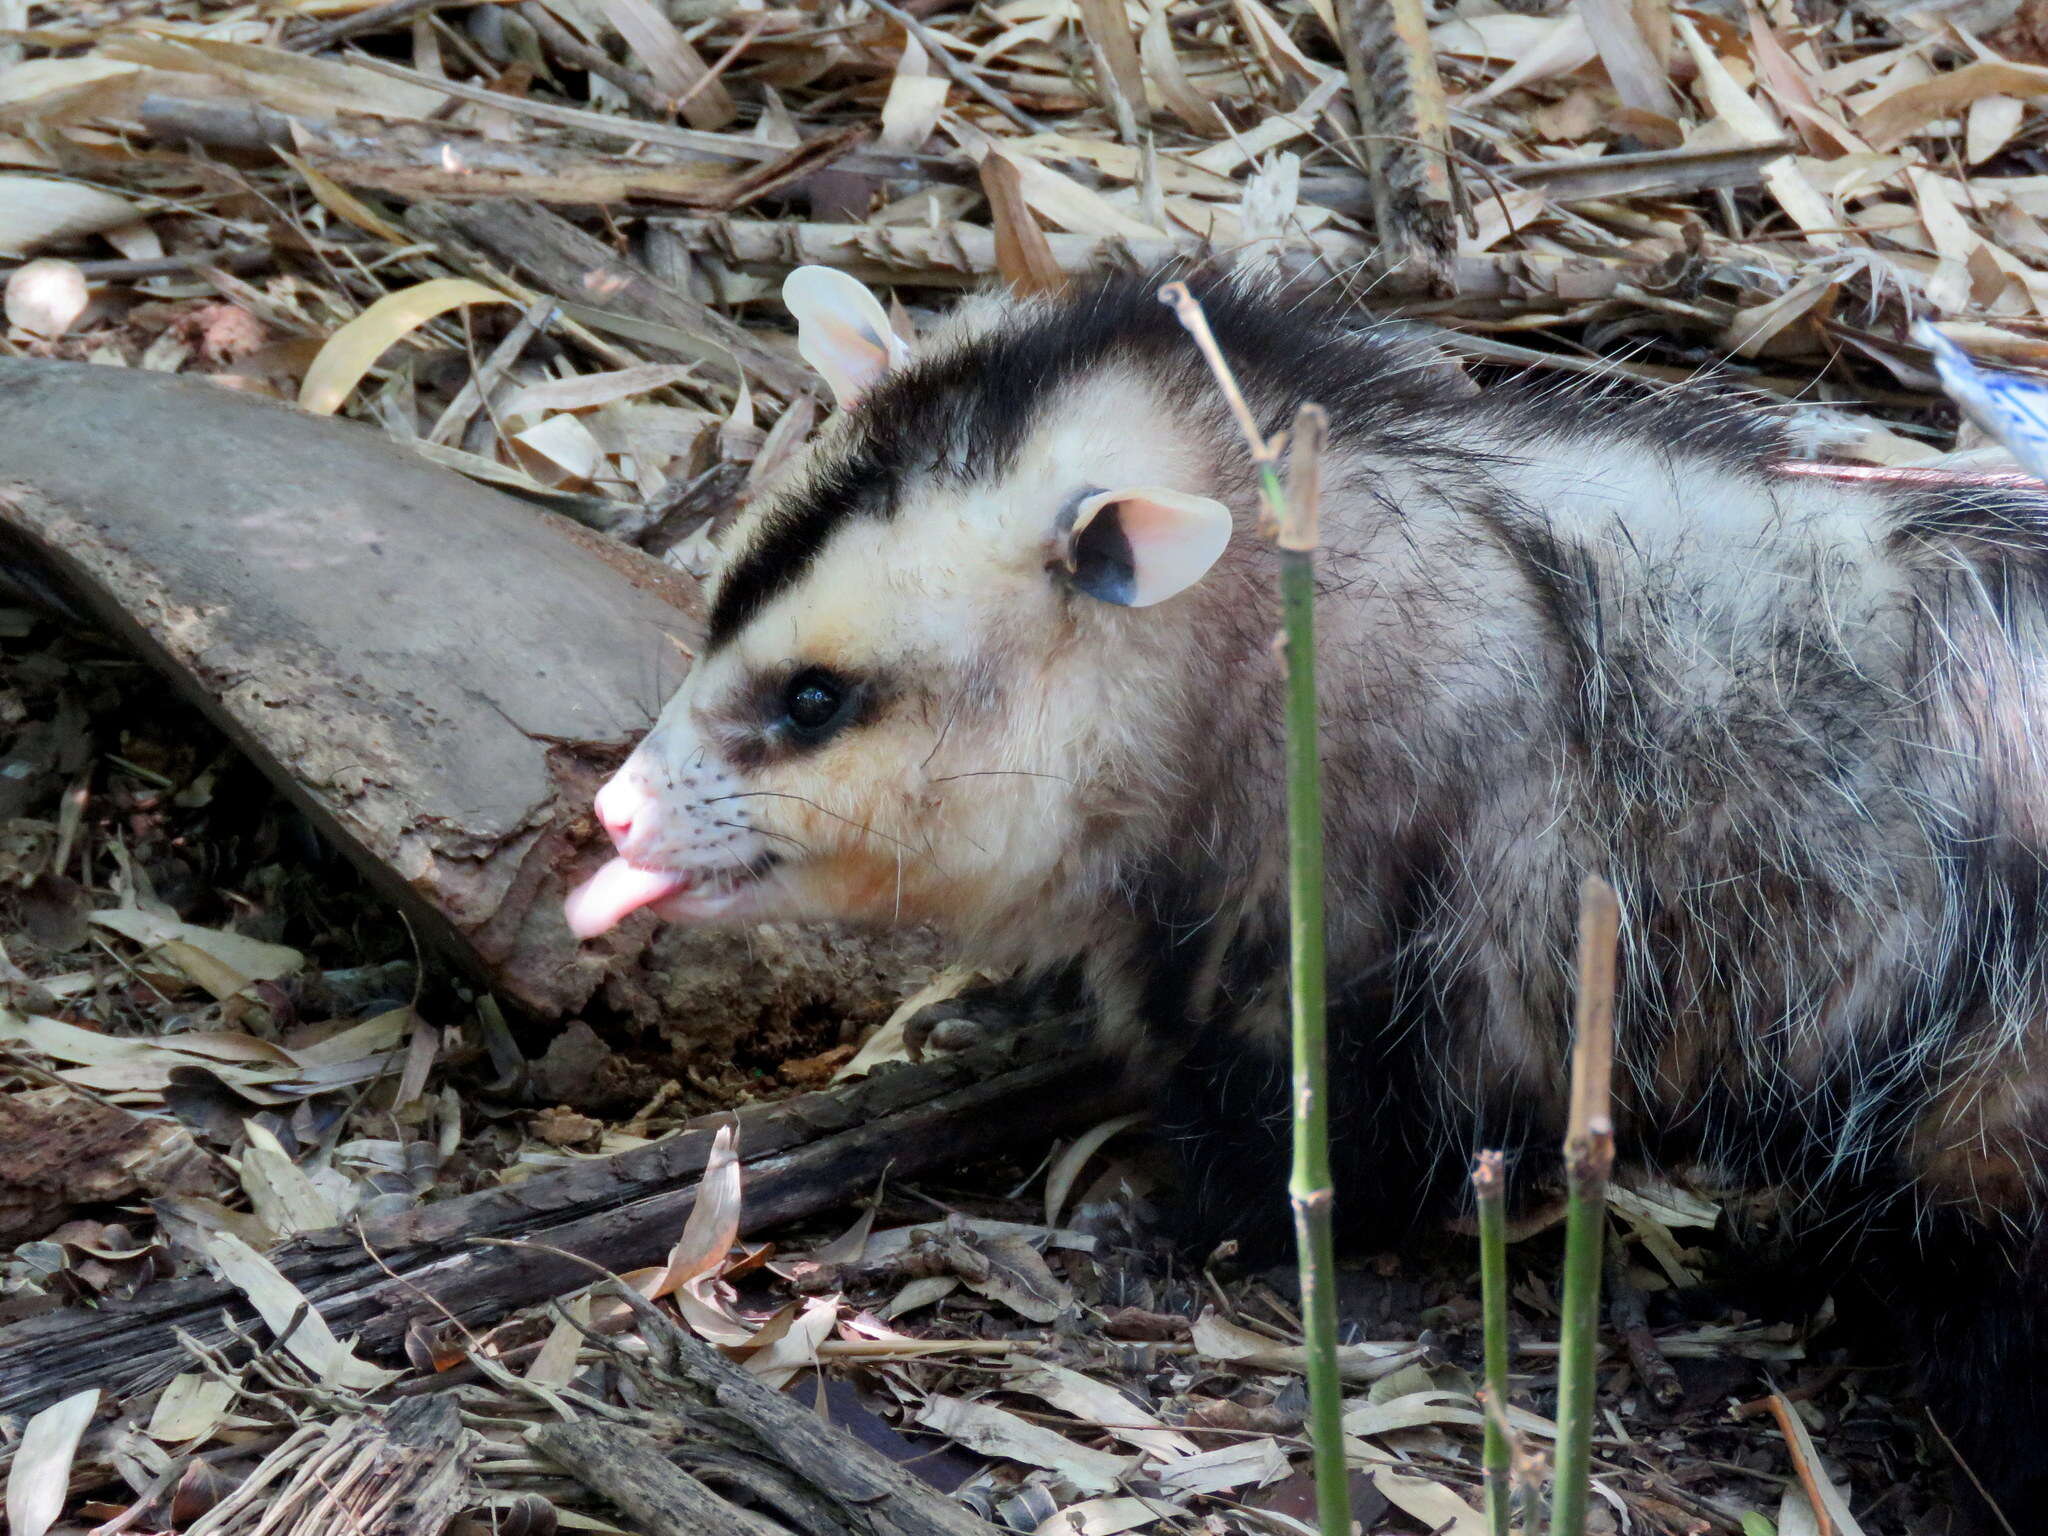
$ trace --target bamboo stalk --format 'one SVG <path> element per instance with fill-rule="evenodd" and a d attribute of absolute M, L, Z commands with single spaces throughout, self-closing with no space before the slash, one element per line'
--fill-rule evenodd
<path fill-rule="evenodd" d="M 1295 417 L 1288 485 L 1283 488 L 1276 465 L 1283 439 L 1263 437 L 1196 301 L 1183 283 L 1171 283 L 1160 293 L 1195 340 L 1244 436 L 1258 471 L 1264 514 L 1260 528 L 1278 543 L 1287 675 L 1286 726 L 1293 1080 L 1293 1159 L 1289 1188 L 1297 1237 L 1310 1429 L 1319 1523 L 1323 1536 L 1350 1536 L 1351 1522 L 1338 1357 L 1332 1185 L 1328 1149 L 1324 869 L 1314 631 L 1315 553 L 1318 541 L 1321 456 L 1328 420 L 1320 406 L 1303 404 Z"/>
<path fill-rule="evenodd" d="M 1323 829 L 1314 638 L 1315 551 L 1318 543 L 1320 459 L 1328 424 L 1321 407 L 1305 403 L 1297 414 L 1292 438 L 1289 493 L 1283 508 L 1275 509 L 1288 674 L 1287 749 L 1293 1084 L 1293 1163 L 1289 1187 L 1296 1229 L 1311 1408 L 1310 1423 L 1319 1519 L 1325 1536 L 1350 1536 L 1348 1474 L 1343 1451 L 1341 1386 L 1336 1361 L 1337 1314 L 1333 1225 L 1334 1191 L 1329 1163 Z"/>
<path fill-rule="evenodd" d="M 1582 888 L 1579 921 L 1578 976 L 1573 1049 L 1570 1113 L 1564 1147 L 1568 1186 L 1568 1211 L 1560 1341 L 1558 1427 L 1549 1536 L 1583 1536 L 1589 1488 L 1591 1441 L 1596 1411 L 1595 1389 L 1606 1190 L 1614 1152 L 1611 1112 L 1612 1020 L 1619 913 L 1614 889 L 1597 876 L 1588 876 Z"/>
<path fill-rule="evenodd" d="M 1486 1411 L 1484 1454 L 1486 1514 L 1490 1536 L 1509 1536 L 1511 1520 L 1511 1458 L 1506 1425 L 1509 1353 L 1503 1156 L 1497 1151 L 1480 1152 L 1472 1177 L 1477 1206 L 1481 1254 L 1484 1355 L 1483 1403 Z"/>

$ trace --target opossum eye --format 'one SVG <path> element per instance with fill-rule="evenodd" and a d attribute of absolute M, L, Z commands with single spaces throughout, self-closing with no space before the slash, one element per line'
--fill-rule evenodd
<path fill-rule="evenodd" d="M 823 668 L 808 667 L 794 673 L 785 686 L 781 700 L 786 728 L 798 740 L 806 744 L 818 744 L 848 722 L 857 702 L 857 688 Z"/>

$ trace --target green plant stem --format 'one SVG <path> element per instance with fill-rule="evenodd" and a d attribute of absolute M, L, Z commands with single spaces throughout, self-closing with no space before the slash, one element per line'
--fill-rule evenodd
<path fill-rule="evenodd" d="M 1291 930 L 1294 1127 L 1293 1164 L 1289 1186 L 1297 1237 L 1318 1516 L 1324 1536 L 1348 1536 L 1350 1524 L 1348 1477 L 1342 1429 L 1342 1401 L 1336 1351 L 1337 1323 L 1332 1189 L 1328 1150 L 1326 1063 L 1324 877 L 1313 615 L 1315 565 L 1313 552 L 1284 549 L 1278 553 L 1288 659 L 1287 760 Z"/>
<path fill-rule="evenodd" d="M 1583 1536 L 1589 1490 L 1590 1447 L 1594 1427 L 1603 1234 L 1605 1225 L 1605 1194 L 1613 1155 L 1611 1136 L 1577 1142 L 1568 1159 L 1568 1207 L 1559 1364 L 1558 1428 L 1550 1536 Z"/>
<path fill-rule="evenodd" d="M 1589 1491 L 1591 1442 L 1596 1411 L 1596 1378 L 1606 1192 L 1614 1153 L 1611 1113 L 1612 1017 L 1619 904 L 1610 885 L 1589 876 L 1582 891 L 1570 1115 L 1565 1143 L 1568 1201 L 1559 1365 L 1558 1431 L 1553 1482 L 1550 1536 L 1583 1536 Z"/>
<path fill-rule="evenodd" d="M 1509 1350 L 1503 1154 L 1492 1151 L 1480 1153 L 1473 1175 L 1481 1254 L 1484 1355 L 1484 1455 L 1486 1512 L 1490 1536 L 1511 1536 L 1510 1449 L 1506 1427 Z"/>

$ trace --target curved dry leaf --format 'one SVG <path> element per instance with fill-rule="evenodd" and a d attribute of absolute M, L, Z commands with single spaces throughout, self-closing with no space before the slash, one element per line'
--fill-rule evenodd
<path fill-rule="evenodd" d="M 1050 1323 L 1072 1304 L 1072 1293 L 1054 1276 L 1041 1255 L 1023 1238 L 1013 1236 L 981 1240 L 976 1244 L 989 1261 L 989 1274 L 981 1279 L 963 1277 L 963 1284 L 978 1294 L 1001 1303 L 1029 1321 Z"/>
<path fill-rule="evenodd" d="M 1181 1496 L 1219 1492 L 1249 1485 L 1262 1487 L 1288 1475 L 1289 1461 L 1276 1439 L 1266 1437 L 1227 1445 L 1177 1462 L 1159 1473 L 1158 1481 L 1164 1493 Z"/>
<path fill-rule="evenodd" d="M 1424 1425 L 1445 1424 L 1481 1427 L 1486 1417 L 1477 1400 L 1467 1393 L 1432 1388 L 1396 1396 L 1381 1402 L 1359 1399 L 1347 1401 L 1341 1422 L 1346 1435 L 1366 1437 Z M 1527 1410 L 1511 1406 L 1510 1423 L 1517 1433 L 1553 1441 L 1558 1433 L 1555 1423 Z"/>
<path fill-rule="evenodd" d="M 1138 1460 L 1080 1446 L 1054 1431 L 991 1405 L 936 1394 L 926 1397 L 913 1414 L 914 1421 L 983 1454 L 1059 1472 L 1084 1492 L 1108 1492 L 1135 1470 Z"/>
<path fill-rule="evenodd" d="M 339 408 L 386 350 L 423 324 L 448 311 L 466 304 L 511 302 L 505 294 L 468 278 L 436 278 L 387 295 L 331 335 L 312 363 L 301 386 L 299 404 L 303 409 L 320 414 L 331 414 Z"/>
<path fill-rule="evenodd" d="M 1617 1182 L 1608 1186 L 1607 1199 L 1610 1206 L 1625 1215 L 1639 1217 L 1669 1228 L 1688 1227 L 1711 1229 L 1717 1225 L 1721 1214 L 1721 1205 L 1709 1198 L 1663 1181 L 1645 1178 L 1625 1184 Z"/>
<path fill-rule="evenodd" d="M 1162 1500 L 1123 1496 L 1113 1496 L 1087 1500 L 1068 1506 L 1037 1527 L 1032 1536 L 1113 1536 L 1161 1521 L 1185 1520 L 1189 1513 L 1184 1507 Z"/>
<path fill-rule="evenodd" d="M 1305 1373 L 1305 1352 L 1301 1346 L 1281 1343 L 1227 1321 L 1209 1307 L 1192 1325 L 1191 1340 L 1197 1356 L 1244 1365 L 1254 1369 Z M 1422 1346 L 1382 1342 L 1366 1342 L 1337 1346 L 1338 1371 L 1347 1382 L 1377 1381 L 1415 1362 L 1422 1357 Z"/>
<path fill-rule="evenodd" d="M 90 302 L 89 286 L 80 268 L 72 262 L 56 258 L 43 258 L 23 264 L 10 275 L 5 287 L 4 308 L 7 324 L 51 340 L 64 335 L 85 311 Z"/>
<path fill-rule="evenodd" d="M 277 980 L 293 974 L 304 966 L 304 957 L 298 950 L 225 931 L 187 924 L 135 908 L 122 908 L 91 913 L 89 921 L 153 949 L 176 943 L 192 947 L 243 978 L 243 982 Z M 193 979 L 205 985 L 205 978 L 194 975 Z"/>
<path fill-rule="evenodd" d="M 1575 10 L 1559 19 L 1548 36 L 1527 51 L 1521 53 L 1507 71 L 1462 104 L 1468 107 L 1481 105 L 1522 86 L 1573 73 L 1589 64 L 1596 56 L 1597 52 L 1583 17 Z"/>
<path fill-rule="evenodd" d="M 1049 1361 L 1037 1361 L 1011 1375 L 1006 1384 L 1009 1390 L 1035 1396 L 1057 1409 L 1103 1428 L 1109 1435 L 1156 1459 L 1175 1461 L 1198 1454 L 1199 1447 L 1187 1436 L 1170 1428 L 1111 1385 Z"/>
<path fill-rule="evenodd" d="M 34 1415 L 26 1425 L 14 1453 L 7 1484 L 6 1509 L 11 1536 L 44 1536 L 62 1511 L 68 1491 L 70 1473 L 80 1439 L 98 1407 L 101 1391 L 92 1387 L 65 1398 Z"/>
<path fill-rule="evenodd" d="M 1372 1473 L 1373 1485 L 1389 1502 L 1420 1522 L 1438 1536 L 1485 1536 L 1486 1526 L 1483 1516 L 1447 1487 L 1426 1479 L 1399 1474 L 1387 1468 L 1378 1468 Z"/>
<path fill-rule="evenodd" d="M 409 1005 L 385 1012 L 319 1039 L 291 1046 L 290 1056 L 304 1068 L 332 1066 L 356 1062 L 391 1050 L 408 1031 L 415 1017 Z"/>
<path fill-rule="evenodd" d="M 1440 55 L 1509 61 L 1531 56 L 1571 23 L 1567 16 L 1545 16 L 1503 12 L 1477 16 L 1459 16 L 1431 27 L 1428 34 L 1434 51 Z"/>
<path fill-rule="evenodd" d="M 134 73 L 138 67 L 133 64 L 89 55 L 75 58 L 44 58 L 23 60 L 0 72 L 0 106 L 24 103 L 121 74 Z"/>
<path fill-rule="evenodd" d="M 0 255 L 15 257 L 32 255 L 49 245 L 134 222 L 145 211 L 129 198 L 88 185 L 37 176 L 0 173 Z"/>
<path fill-rule="evenodd" d="M 173 1378 L 158 1397 L 145 1432 L 150 1438 L 172 1444 L 197 1443 L 211 1437 L 227 1417 L 237 1394 L 234 1382 L 186 1372 Z"/>
<path fill-rule="evenodd" d="M 941 1300 L 959 1288 L 959 1279 L 954 1276 L 935 1276 L 911 1280 L 887 1303 L 879 1309 L 878 1315 L 885 1320 L 893 1320 Z"/>
<path fill-rule="evenodd" d="M 902 1002 L 847 1063 L 834 1074 L 832 1082 L 836 1083 L 862 1075 L 885 1062 L 909 1060 L 903 1029 L 908 1020 L 927 1007 L 954 998 L 982 979 L 992 979 L 975 966 L 951 965 L 942 970 L 924 987 Z"/>
<path fill-rule="evenodd" d="M 99 45 L 98 56 L 190 75 L 209 76 L 227 83 L 237 95 L 246 96 L 278 110 L 323 119 L 347 112 L 426 120 L 445 107 L 448 96 L 432 88 L 337 59 L 290 52 L 280 48 L 188 34 L 180 36 L 134 32 L 115 35 Z"/>
<path fill-rule="evenodd" d="M 589 428 L 575 415 L 561 411 L 516 434 L 508 442 L 515 455 L 535 478 L 552 488 L 586 484 L 598 475 L 604 464 L 604 450 Z"/>
<path fill-rule="evenodd" d="M 1167 11 L 1163 0 L 1154 0 L 1147 8 L 1139 43 L 1141 61 L 1147 82 L 1156 90 L 1162 103 L 1191 130 L 1204 135 L 1214 135 L 1225 130 L 1216 106 L 1191 81 L 1179 57 L 1167 24 Z"/>
<path fill-rule="evenodd" d="M 316 1375 L 324 1385 L 363 1391 L 373 1390 L 396 1378 L 399 1373 L 379 1368 L 357 1357 L 333 1332 L 304 1295 L 270 1261 L 233 1234 L 218 1231 L 203 1238 L 203 1257 L 230 1284 L 243 1293 L 274 1334 L 285 1337 L 283 1347 Z"/>
<path fill-rule="evenodd" d="M 1888 149 L 1933 122 L 1955 116 L 1982 98 L 1998 95 L 2031 98 L 2048 93 L 2048 68 L 1996 60 L 1981 60 L 1884 94 L 1858 114 L 1857 126 L 1875 149 Z"/>
<path fill-rule="evenodd" d="M 592 1301 L 588 1294 L 569 1299 L 563 1306 L 565 1315 L 557 1319 L 548 1336 L 525 1372 L 523 1380 L 540 1386 L 557 1389 L 568 1386 L 575 1376 L 585 1330 L 591 1322 Z"/>
<path fill-rule="evenodd" d="M 409 244 L 408 234 L 382 216 L 348 189 L 305 160 L 287 151 L 278 150 L 279 157 L 297 171 L 317 200 L 331 212 L 356 228 L 395 245 Z"/>
<path fill-rule="evenodd" d="M 813 1298 L 767 1345 L 749 1354 L 742 1363 L 743 1369 L 779 1391 L 801 1371 L 817 1364 L 819 1347 L 831 1334 L 838 1317 L 839 1301 L 836 1296 Z"/>
<path fill-rule="evenodd" d="M 1795 1406 L 1779 1397 L 1783 1407 L 1778 1417 L 1781 1430 L 1788 1436 L 1787 1450 L 1801 1470 L 1811 1476 L 1811 1488 L 1839 1536 L 1864 1536 L 1864 1530 L 1854 1516 L 1842 1490 L 1836 1486 L 1822 1462 L 1805 1424 Z"/>
<path fill-rule="evenodd" d="M 718 1129 L 689 1215 L 666 1265 L 645 1293 L 651 1300 L 664 1296 L 706 1275 L 715 1274 L 737 1242 L 742 1198 L 742 1172 L 736 1146 L 736 1126 L 729 1124 Z"/>
<path fill-rule="evenodd" d="M 1044 1203 L 1047 1227 L 1056 1227 L 1079 1176 L 1095 1153 L 1113 1137 L 1145 1119 L 1142 1113 L 1130 1113 L 1102 1122 L 1083 1133 L 1057 1158 L 1047 1174 Z"/>
<path fill-rule="evenodd" d="M 893 153 L 910 153 L 919 150 L 931 135 L 943 110 L 951 83 L 948 77 L 932 73 L 924 48 L 914 37 L 907 39 L 881 112 L 881 129 L 876 148 Z"/>
<path fill-rule="evenodd" d="M 337 1225 L 342 1213 L 337 1203 L 296 1164 L 273 1133 L 255 1119 L 244 1122 L 248 1143 L 239 1157 L 240 1181 L 255 1215 L 280 1238 Z"/>
<path fill-rule="evenodd" d="M 656 363 L 529 384 L 511 391 L 497 409 L 505 418 L 590 409 L 687 382 L 699 371 L 696 365 Z M 704 412 L 682 413 L 701 422 Z M 620 451 L 607 442 L 607 451 Z"/>

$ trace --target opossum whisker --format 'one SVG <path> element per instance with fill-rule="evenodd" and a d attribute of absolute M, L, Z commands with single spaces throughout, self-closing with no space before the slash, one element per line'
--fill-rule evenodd
<path fill-rule="evenodd" d="M 820 813 L 866 835 L 873 836 L 905 848 L 909 846 L 901 840 L 854 819 L 833 811 L 808 797 L 796 793 L 764 790 L 735 791 L 728 794 L 706 797 L 704 803 L 708 804 L 726 800 L 753 798 L 773 798 L 793 800 L 809 806 Z"/>

